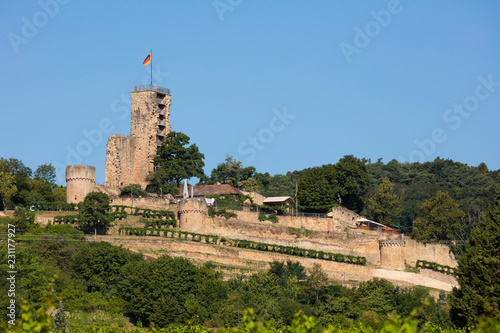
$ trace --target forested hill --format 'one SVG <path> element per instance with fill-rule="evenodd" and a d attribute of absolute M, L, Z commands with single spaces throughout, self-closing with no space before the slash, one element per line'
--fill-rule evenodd
<path fill-rule="evenodd" d="M 496 188 L 499 184 L 499 171 L 489 171 L 485 163 L 475 167 L 455 161 L 438 158 L 431 162 L 419 163 L 399 163 L 396 159 L 384 164 L 380 159 L 374 163 L 365 159 L 361 160 L 351 156 L 346 156 L 337 163 L 296 171 L 291 171 L 283 175 L 273 175 L 255 172 L 254 177 L 257 182 L 257 189 L 263 196 L 295 196 L 297 182 L 299 205 L 303 211 L 316 212 L 324 212 L 339 202 L 338 198 L 343 199 L 340 204 L 354 210 L 362 215 L 370 217 L 368 206 L 369 200 L 373 196 L 383 177 L 387 177 L 394 185 L 393 190 L 399 199 L 401 206 L 401 214 L 392 223 L 398 225 L 405 234 L 411 235 L 413 221 L 421 215 L 421 204 L 436 195 L 439 190 L 446 191 L 466 214 L 463 220 L 463 231 L 467 233 L 471 225 L 477 223 L 480 216 L 494 200 Z"/>

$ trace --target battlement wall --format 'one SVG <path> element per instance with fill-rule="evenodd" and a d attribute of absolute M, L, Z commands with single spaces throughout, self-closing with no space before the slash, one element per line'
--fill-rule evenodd
<path fill-rule="evenodd" d="M 129 197 L 111 197 L 110 202 L 111 205 L 119 205 L 132 207 L 136 207 L 144 209 L 161 210 L 168 210 L 172 211 L 177 214 L 179 208 L 179 204 L 171 204 L 169 200 L 165 198 L 143 197 L 136 198 L 136 197 L 131 198 Z"/>

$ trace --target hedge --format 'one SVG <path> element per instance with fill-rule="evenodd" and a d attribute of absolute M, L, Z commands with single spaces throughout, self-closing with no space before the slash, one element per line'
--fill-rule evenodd
<path fill-rule="evenodd" d="M 260 212 L 258 217 L 259 221 L 269 220 L 273 223 L 277 223 L 278 222 L 278 218 L 275 213 L 271 213 L 268 217 L 265 212 L 261 211 Z"/>
<path fill-rule="evenodd" d="M 74 211 L 77 206 L 77 205 L 73 203 L 57 202 L 42 202 L 42 203 L 35 205 L 34 206 L 35 210 L 42 211 Z"/>
<path fill-rule="evenodd" d="M 233 212 L 229 212 L 224 208 L 217 210 L 213 207 L 209 207 L 208 211 L 208 215 L 211 217 L 219 216 L 224 217 L 227 219 L 234 217 L 235 219 L 237 216 L 237 214 Z"/>
<path fill-rule="evenodd" d="M 167 220 L 155 219 L 157 220 L 148 221 L 144 222 L 145 226 L 145 228 L 161 228 L 162 226 L 166 226 L 167 228 L 171 226 L 174 228 L 178 227 L 177 226 L 177 220 Z"/>
<path fill-rule="evenodd" d="M 295 247 L 284 246 L 272 244 L 262 243 L 247 240 L 227 239 L 223 237 L 220 238 L 214 235 L 208 235 L 170 229 L 152 228 L 142 228 L 124 227 L 119 229 L 120 236 L 124 230 L 125 235 L 156 236 L 160 236 L 160 231 L 164 232 L 164 237 L 174 238 L 184 240 L 190 240 L 196 242 L 203 242 L 210 244 L 222 244 L 242 248 L 263 251 L 276 252 L 286 254 L 339 262 L 350 264 L 362 265 L 366 265 L 366 257 L 347 255 L 337 253 L 333 253 Z"/>
<path fill-rule="evenodd" d="M 173 211 L 165 210 L 158 210 L 146 209 L 121 205 L 111 205 L 111 211 L 118 212 L 118 211 L 125 212 L 125 208 L 128 208 L 132 211 L 131 215 L 137 216 L 141 216 L 149 218 L 161 219 L 165 218 L 167 220 L 172 220 L 176 219 L 176 215 Z"/>
<path fill-rule="evenodd" d="M 450 275 L 457 276 L 457 272 L 456 274 L 455 268 L 449 266 L 443 265 L 438 264 L 438 263 L 426 261 L 424 260 L 417 260 L 416 264 L 416 268 L 419 268 L 430 269 L 434 271 Z"/>
<path fill-rule="evenodd" d="M 65 223 L 70 223 L 72 224 L 77 223 L 77 215 L 61 215 L 57 216 L 54 216 L 54 223 L 60 223 L 58 224 Z"/>

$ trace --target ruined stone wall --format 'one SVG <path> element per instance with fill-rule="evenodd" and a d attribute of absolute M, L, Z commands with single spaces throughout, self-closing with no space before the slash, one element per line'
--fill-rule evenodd
<path fill-rule="evenodd" d="M 112 135 L 108 140 L 106 153 L 105 176 L 105 185 L 109 187 L 122 187 L 131 183 L 131 177 L 134 161 L 132 152 L 135 145 L 133 138 L 120 135 Z"/>
<path fill-rule="evenodd" d="M 71 165 L 66 167 L 67 198 L 67 203 L 78 203 L 84 200 L 85 196 L 89 193 L 94 191 L 95 186 L 96 170 L 94 166 L 76 165 Z"/>
<path fill-rule="evenodd" d="M 339 222 L 341 227 L 349 227 L 353 228 L 356 227 L 356 222 L 360 217 L 358 214 L 346 208 L 342 207 L 338 206 L 340 207 L 333 207 L 332 209 L 333 219 Z"/>
<path fill-rule="evenodd" d="M 132 207 L 136 207 L 144 209 L 161 210 L 168 210 L 173 211 L 177 215 L 179 204 L 170 204 L 169 200 L 165 198 L 157 198 L 147 197 L 143 198 L 117 197 L 111 197 L 110 204 L 113 205 L 119 205 Z"/>
<path fill-rule="evenodd" d="M 287 226 L 278 223 L 274 224 L 263 222 L 251 223 L 232 218 L 228 220 L 219 217 L 213 218 L 208 217 L 205 221 L 203 228 L 199 228 L 197 232 L 204 234 L 215 234 L 219 236 L 234 239 L 241 239 L 265 243 L 287 246 L 293 246 L 322 251 L 352 255 L 363 256 L 367 258 L 368 264 L 374 265 L 378 265 L 380 260 L 379 243 L 379 234 L 375 232 L 371 235 L 361 234 L 317 232 L 312 234 L 306 235 L 304 230 L 291 229 Z M 394 235 L 387 235 L 390 237 L 398 237 Z"/>
<path fill-rule="evenodd" d="M 442 244 L 426 244 L 418 242 L 410 238 L 405 238 L 405 256 L 407 265 L 415 266 L 417 260 L 424 260 L 437 263 L 441 265 L 444 265 L 453 267 L 457 267 L 457 262 L 453 254 L 450 250 L 449 246 Z"/>
<path fill-rule="evenodd" d="M 402 234 L 398 239 L 388 239 L 379 241 L 380 251 L 380 265 L 382 268 L 398 270 L 405 270 L 405 242 Z"/>
<path fill-rule="evenodd" d="M 263 201 L 267 198 L 264 196 L 259 193 L 255 192 L 246 192 L 242 191 L 244 194 L 250 196 L 255 204 L 259 205 L 263 205 Z M 248 201 L 250 200 L 246 200 L 246 202 Z"/>
<path fill-rule="evenodd" d="M 298 228 L 304 228 L 309 229 L 314 231 L 333 232 L 340 232 L 340 226 L 339 222 L 330 218 L 324 218 L 308 216 L 278 216 L 278 222 L 277 224 L 289 227 Z M 269 221 L 259 221 L 258 217 L 260 212 L 230 210 L 238 215 L 238 220 L 245 222 L 258 223 L 272 223 Z"/>

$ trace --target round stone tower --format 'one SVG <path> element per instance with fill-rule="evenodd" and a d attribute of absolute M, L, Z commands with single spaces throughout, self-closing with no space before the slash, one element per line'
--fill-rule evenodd
<path fill-rule="evenodd" d="M 205 220 L 208 213 L 208 207 L 204 198 L 186 198 L 180 200 L 179 207 L 179 219 L 180 229 L 183 231 L 187 231 L 197 233 L 203 233 L 205 230 Z"/>
<path fill-rule="evenodd" d="M 404 236 L 400 234 L 400 237 L 396 239 L 380 240 L 379 239 L 380 258 L 380 266 L 383 268 L 395 270 L 405 270 L 405 253 L 404 255 L 405 245 Z"/>
<path fill-rule="evenodd" d="M 85 196 L 89 193 L 94 191 L 95 186 L 96 170 L 94 166 L 76 165 L 69 165 L 66 169 L 67 195 L 67 203 L 78 203 L 84 200 Z"/>

